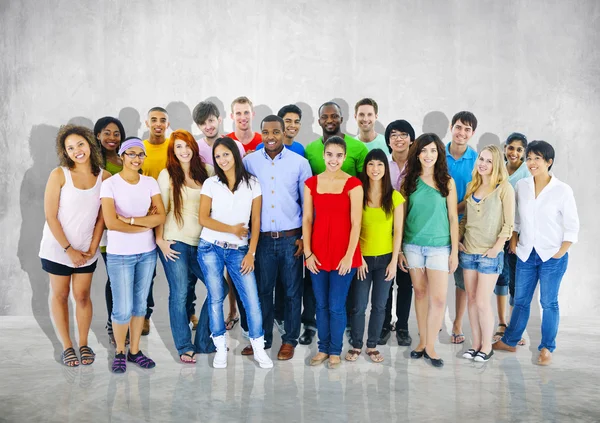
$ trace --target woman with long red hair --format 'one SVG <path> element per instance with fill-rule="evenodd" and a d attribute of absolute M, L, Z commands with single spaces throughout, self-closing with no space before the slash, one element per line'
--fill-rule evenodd
<path fill-rule="evenodd" d="M 210 337 L 208 309 L 205 301 L 201 311 L 194 344 L 192 344 L 191 332 L 186 304 L 189 293 L 193 291 L 197 279 L 205 280 L 197 260 L 197 248 L 202 228 L 198 222 L 201 189 L 205 180 L 214 174 L 213 167 L 203 162 L 199 154 L 198 144 L 191 134 L 184 130 L 176 130 L 171 135 L 167 155 L 167 166 L 157 177 L 166 213 L 166 222 L 155 229 L 156 243 L 159 248 L 159 256 L 164 268 L 169 286 L 169 310 L 171 330 L 180 359 L 183 363 L 196 363 L 195 354 L 213 352 L 215 348 Z"/>

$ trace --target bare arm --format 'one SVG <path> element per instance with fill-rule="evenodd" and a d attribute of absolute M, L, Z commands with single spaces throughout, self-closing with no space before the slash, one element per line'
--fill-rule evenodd
<path fill-rule="evenodd" d="M 248 229 L 245 227 L 246 223 L 241 223 L 234 225 L 229 225 L 219 221 L 211 217 L 210 214 L 212 206 L 212 198 L 203 194 L 201 196 L 199 214 L 199 221 L 200 225 L 207 228 L 218 232 L 231 233 L 237 236 L 241 239 L 248 234 Z"/>
<path fill-rule="evenodd" d="M 455 183 L 452 178 L 449 183 L 449 193 L 446 199 L 447 203 L 448 215 L 450 226 L 451 248 L 451 252 L 449 260 L 449 272 L 453 273 L 456 269 L 458 265 L 458 246 L 459 240 L 458 238 L 459 234 L 458 223 L 457 200 L 457 195 Z"/>
<path fill-rule="evenodd" d="M 404 218 L 404 205 L 399 205 L 394 209 L 393 220 L 393 248 L 392 257 L 391 261 L 386 270 L 386 280 L 392 280 L 396 273 L 396 268 L 398 264 L 399 257 L 402 243 L 403 234 Z"/>
<path fill-rule="evenodd" d="M 362 186 L 358 186 L 350 190 L 348 194 L 350 198 L 351 208 L 350 212 L 351 228 L 347 251 L 345 255 L 337 266 L 338 273 L 342 276 L 350 272 L 353 257 L 357 247 L 360 235 L 362 216 L 363 197 L 364 193 Z"/>
<path fill-rule="evenodd" d="M 255 254 L 260 233 L 260 221 L 262 202 L 262 196 L 260 195 L 253 199 L 252 203 L 251 220 L 251 237 L 249 241 L 249 247 L 248 252 L 241 262 L 241 273 L 246 274 L 254 270 L 254 266 Z"/>
<path fill-rule="evenodd" d="M 133 217 L 133 221 L 132 225 L 153 229 L 159 225 L 164 224 L 166 217 L 166 215 L 161 195 L 160 194 L 156 194 L 151 197 L 151 204 L 150 211 L 147 215 L 138 217 L 130 216 L 129 217 L 117 215 L 117 218 L 128 225 Z"/>
<path fill-rule="evenodd" d="M 105 197 L 101 199 L 101 200 L 103 216 L 107 229 L 125 233 L 139 233 L 147 231 L 151 229 L 145 227 L 134 225 L 130 225 L 125 223 L 118 219 L 113 198 L 109 197 Z"/>
<path fill-rule="evenodd" d="M 311 192 L 308 186 L 304 185 L 304 196 L 303 211 L 302 228 L 306 266 L 309 271 L 315 274 L 319 272 L 317 265 L 320 265 L 320 263 L 312 251 L 311 237 L 312 238 L 314 206 Z"/>

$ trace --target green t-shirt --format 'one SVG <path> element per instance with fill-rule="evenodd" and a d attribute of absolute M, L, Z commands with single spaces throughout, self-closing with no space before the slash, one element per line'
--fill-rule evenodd
<path fill-rule="evenodd" d="M 121 166 L 116 165 L 108 161 L 106 161 L 106 164 L 105 169 L 112 175 L 114 175 L 119 172 L 122 171 L 123 167 Z"/>
<path fill-rule="evenodd" d="M 364 160 L 368 152 L 365 144 L 358 140 L 347 135 L 343 135 L 346 143 L 346 158 L 341 169 L 345 172 L 353 176 L 357 176 L 362 171 L 364 164 Z M 326 167 L 324 159 L 324 147 L 323 138 L 322 137 L 312 142 L 306 147 L 305 152 L 306 158 L 309 162 L 313 175 L 317 175 L 325 171 Z"/>
<path fill-rule="evenodd" d="M 391 253 L 393 252 L 393 228 L 394 218 L 393 213 L 388 216 L 381 207 L 377 208 L 367 207 L 363 208 L 362 215 L 360 238 L 360 247 L 363 256 L 379 256 Z M 394 209 L 406 201 L 398 191 L 394 190 L 392 196 Z"/>
<path fill-rule="evenodd" d="M 372 141 L 367 143 L 363 142 L 363 144 L 367 147 L 368 151 L 378 148 L 384 151 L 389 160 L 391 157 L 387 143 L 386 143 L 384 135 L 380 134 L 376 134 L 378 135 Z"/>
<path fill-rule="evenodd" d="M 422 246 L 439 247 L 451 245 L 449 219 L 446 198 L 442 196 L 440 192 L 427 184 L 419 177 L 417 181 L 417 186 L 415 191 L 409 196 L 408 201 L 407 213 L 404 230 L 404 243 L 411 244 Z"/>

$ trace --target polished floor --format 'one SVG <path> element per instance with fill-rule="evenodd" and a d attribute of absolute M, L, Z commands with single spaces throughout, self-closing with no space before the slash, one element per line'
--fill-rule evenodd
<path fill-rule="evenodd" d="M 112 375 L 108 369 L 112 355 L 102 323 L 94 321 L 89 343 L 98 355 L 94 365 L 70 369 L 59 364 L 60 347 L 50 326 L 42 318 L 1 317 L 0 325 L 0 422 L 240 422 L 391 422 L 400 421 L 423 422 L 600 422 L 600 361 L 595 358 L 600 347 L 600 319 L 562 318 L 554 364 L 545 368 L 534 365 L 539 339 L 539 320 L 530 322 L 527 346 L 519 348 L 517 354 L 497 353 L 488 363 L 479 364 L 460 358 L 461 351 L 469 346 L 468 332 L 464 346 L 450 344 L 445 329 L 440 334 L 439 352 L 446 364 L 443 369 L 434 368 L 425 360 L 410 360 L 408 347 L 398 347 L 393 338 L 381 348 L 386 360 L 380 364 L 371 363 L 363 353 L 355 363 L 343 362 L 341 368 L 309 367 L 306 360 L 316 351 L 316 346 L 299 346 L 293 359 L 286 362 L 276 362 L 272 370 L 262 370 L 250 359 L 239 354 L 245 343 L 238 326 L 229 334 L 229 367 L 223 371 L 211 368 L 212 356 L 199 356 L 197 365 L 183 365 L 177 361 L 167 321 L 153 322 L 151 334 L 143 339 L 143 348 L 157 363 L 155 370 L 147 371 L 130 366 L 125 375 Z M 411 321 L 411 333 L 416 337 L 415 321 Z M 270 354 L 275 357 L 279 346 L 277 342 Z"/>

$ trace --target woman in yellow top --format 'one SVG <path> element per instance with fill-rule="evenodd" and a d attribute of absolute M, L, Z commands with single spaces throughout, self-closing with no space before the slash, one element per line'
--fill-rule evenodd
<path fill-rule="evenodd" d="M 514 223 L 515 203 L 515 195 L 503 162 L 503 154 L 497 146 L 489 145 L 481 151 L 472 174 L 472 180 L 467 187 L 465 211 L 459 226 L 459 259 L 463 272 L 467 297 L 469 318 L 472 330 L 472 347 L 463 354 L 464 358 L 486 363 L 493 354 L 492 345 L 492 337 L 494 326 L 494 317 L 491 304 L 491 298 L 498 276 L 502 273 L 504 262 L 504 245 L 512 233 Z"/>
<path fill-rule="evenodd" d="M 400 251 L 402 242 L 404 214 L 404 210 L 401 206 L 405 201 L 401 194 L 392 187 L 389 164 L 386 154 L 380 149 L 374 149 L 366 155 L 364 170 L 359 174 L 364 190 L 360 243 L 362 255 L 362 266 L 358 269 L 357 278 L 352 284 L 353 296 L 351 334 L 351 343 L 353 348 L 349 350 L 345 358 L 349 361 L 355 361 L 361 352 L 365 325 L 365 313 L 369 299 L 369 293 L 372 284 L 371 304 L 366 353 L 376 364 L 385 360 L 376 347 L 385 317 L 385 312 L 391 284 L 395 276 L 398 264 L 407 273 L 406 260 Z"/>

